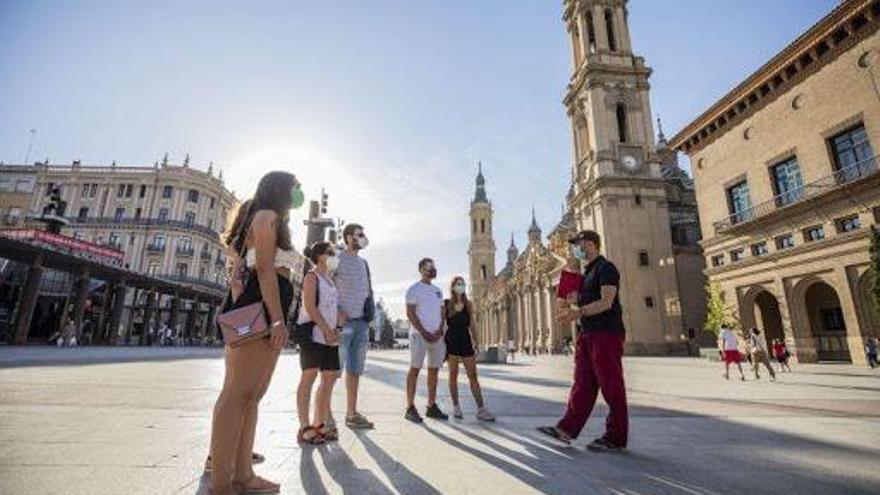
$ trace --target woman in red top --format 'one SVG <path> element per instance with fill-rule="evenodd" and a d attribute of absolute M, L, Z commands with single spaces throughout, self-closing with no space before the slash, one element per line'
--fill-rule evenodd
<path fill-rule="evenodd" d="M 773 354 L 780 366 L 780 371 L 785 371 L 792 372 L 788 362 L 790 355 L 786 347 L 785 343 L 778 339 L 774 339 L 772 347 Z"/>

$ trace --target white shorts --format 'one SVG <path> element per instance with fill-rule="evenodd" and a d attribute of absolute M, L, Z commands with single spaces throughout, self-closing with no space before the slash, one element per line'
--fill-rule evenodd
<path fill-rule="evenodd" d="M 446 356 L 446 345 L 444 339 L 440 339 L 434 342 L 427 342 L 422 335 L 416 332 L 412 332 L 409 336 L 411 360 L 411 368 L 422 369 L 427 354 L 428 368 L 440 368 Z"/>

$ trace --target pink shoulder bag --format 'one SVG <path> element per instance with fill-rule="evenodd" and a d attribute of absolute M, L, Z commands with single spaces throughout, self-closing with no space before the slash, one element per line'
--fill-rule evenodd
<path fill-rule="evenodd" d="M 263 302 L 261 301 L 222 313 L 217 318 L 217 322 L 222 331 L 225 344 L 233 348 L 239 347 L 247 343 L 255 341 L 268 336 L 270 332 L 267 316 Z M 243 243 L 243 248 L 239 254 L 239 258 L 243 261 L 246 247 Z M 249 222 L 242 222 L 242 231 Z M 245 280 L 245 285 L 250 281 Z"/>

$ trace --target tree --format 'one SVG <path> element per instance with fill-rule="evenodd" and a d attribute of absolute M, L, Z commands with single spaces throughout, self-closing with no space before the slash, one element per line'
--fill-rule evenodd
<path fill-rule="evenodd" d="M 872 233 L 870 249 L 869 279 L 872 287 L 872 299 L 876 310 L 880 312 L 880 227 L 872 226 Z"/>
<path fill-rule="evenodd" d="M 719 284 L 710 282 L 706 284 L 707 302 L 707 309 L 706 320 L 704 326 L 705 331 L 715 336 L 719 336 L 722 326 L 736 326 L 738 321 L 734 314 L 733 309 L 726 305 L 723 293 Z"/>

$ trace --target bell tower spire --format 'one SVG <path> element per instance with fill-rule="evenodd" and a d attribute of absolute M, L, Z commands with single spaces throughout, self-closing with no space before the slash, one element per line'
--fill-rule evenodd
<path fill-rule="evenodd" d="M 470 244 L 468 253 L 470 266 L 470 284 L 471 292 L 470 297 L 476 306 L 484 298 L 495 275 L 495 259 L 496 247 L 493 235 L 493 210 L 485 189 L 486 181 L 482 171 L 482 164 L 478 161 L 478 172 L 475 182 L 475 194 L 470 206 Z"/>
<path fill-rule="evenodd" d="M 649 94 L 651 70 L 643 58 L 634 53 L 628 22 L 627 0 L 564 0 L 564 23 L 571 40 L 573 66 L 564 102 L 573 130 L 572 188 L 567 198 L 575 229 L 595 230 L 602 237 L 602 249 L 622 270 L 620 286 L 620 301 L 627 310 L 624 316 L 627 328 L 631 330 L 627 342 L 654 349 L 662 349 L 681 329 L 681 312 L 646 304 L 647 299 L 678 300 L 678 283 L 674 264 L 651 262 L 674 259 L 666 186 L 661 161 L 676 158 L 663 149 L 664 136 L 655 134 Z M 646 255 L 650 263 L 636 266 L 632 261 Z"/>

